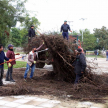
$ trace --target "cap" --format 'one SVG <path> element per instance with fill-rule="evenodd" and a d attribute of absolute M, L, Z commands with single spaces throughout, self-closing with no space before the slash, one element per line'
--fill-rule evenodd
<path fill-rule="evenodd" d="M 14 46 L 15 45 L 9 44 L 8 47 L 9 48 Z"/>
<path fill-rule="evenodd" d="M 34 27 L 32 24 L 31 27 Z"/>
<path fill-rule="evenodd" d="M 64 22 L 67 22 L 67 20 L 64 20 Z"/>
<path fill-rule="evenodd" d="M 77 51 L 81 53 L 82 51 L 82 49 L 78 48 Z"/>

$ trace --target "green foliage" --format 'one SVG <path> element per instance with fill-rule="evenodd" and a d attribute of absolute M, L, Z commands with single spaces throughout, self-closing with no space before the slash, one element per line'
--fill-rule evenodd
<path fill-rule="evenodd" d="M 22 46 L 28 42 L 28 31 L 24 28 L 20 30 L 21 40 L 21 46 Z"/>
<path fill-rule="evenodd" d="M 94 50 L 96 46 L 96 38 L 93 34 L 92 35 L 88 29 L 85 29 L 83 33 L 83 38 L 84 36 L 83 43 L 83 48 L 86 50 Z"/>
<path fill-rule="evenodd" d="M 11 31 L 12 41 L 15 46 L 20 46 L 21 44 L 21 39 L 20 30 L 16 28 L 12 28 Z"/>
<path fill-rule="evenodd" d="M 27 0 L 0 0 L 0 43 L 4 45 L 5 46 L 9 39 L 9 36 L 8 38 L 10 31 L 11 27 L 14 27 L 16 25 L 17 21 L 22 22 L 23 22 L 25 17 L 24 17 L 26 13 L 25 9 L 24 4 L 26 1 Z"/>
<path fill-rule="evenodd" d="M 34 25 L 34 29 L 36 30 L 40 24 L 40 23 L 37 18 L 33 17 L 31 17 L 28 15 L 27 15 L 24 21 L 21 26 L 24 28 L 20 30 L 20 34 L 22 39 L 21 44 L 22 47 L 23 45 L 27 44 L 28 40 L 28 30 L 30 29 L 31 25 Z"/>
<path fill-rule="evenodd" d="M 95 37 L 99 39 L 99 43 L 96 44 L 99 44 L 99 48 L 101 49 L 106 48 L 104 49 L 108 49 L 108 29 L 107 28 L 103 26 L 101 29 L 97 29 L 97 28 L 94 29 L 94 33 Z M 97 45 L 97 47 L 98 47 L 98 46 Z"/>
<path fill-rule="evenodd" d="M 27 15 L 23 23 L 22 22 L 22 27 L 23 27 L 27 30 L 32 26 L 30 25 L 34 25 L 34 29 L 37 29 L 40 24 L 40 23 L 36 17 L 31 17 L 28 15 Z"/>

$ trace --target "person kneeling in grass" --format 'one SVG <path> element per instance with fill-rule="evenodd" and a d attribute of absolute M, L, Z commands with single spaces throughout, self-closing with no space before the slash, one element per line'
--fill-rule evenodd
<path fill-rule="evenodd" d="M 31 52 L 29 53 L 28 57 L 28 61 L 26 67 L 26 69 L 24 75 L 24 79 L 26 82 L 27 74 L 28 73 L 30 68 L 31 68 L 30 80 L 31 79 L 33 78 L 33 73 L 34 75 L 36 60 L 35 62 L 36 58 L 36 55 L 37 57 L 36 52 L 36 51 L 41 50 L 39 49 L 43 46 L 44 42 L 43 43 L 39 48 L 33 47 Z"/>
<path fill-rule="evenodd" d="M 12 62 L 12 59 L 7 58 L 5 55 L 3 51 L 3 45 L 0 44 L 0 86 L 3 86 L 3 80 L 2 82 L 4 70 L 4 60 L 11 62 Z"/>
<path fill-rule="evenodd" d="M 9 44 L 8 46 L 8 50 L 6 56 L 10 59 L 14 59 L 11 63 L 7 63 L 8 65 L 8 70 L 6 76 L 6 81 L 8 81 L 15 82 L 12 77 L 13 67 L 13 65 L 17 64 L 16 63 L 15 59 L 15 55 L 21 55 L 19 53 L 15 54 L 13 50 L 13 45 Z"/>

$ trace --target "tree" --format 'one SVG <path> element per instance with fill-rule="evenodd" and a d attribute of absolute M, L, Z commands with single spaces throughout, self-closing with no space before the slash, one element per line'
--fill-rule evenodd
<path fill-rule="evenodd" d="M 95 37 L 99 39 L 99 48 L 101 49 L 105 48 L 106 50 L 108 47 L 108 29 L 107 28 L 103 26 L 101 29 L 97 29 L 97 28 L 94 29 L 94 33 Z"/>
<path fill-rule="evenodd" d="M 7 34 L 9 36 L 9 34 L 11 27 L 14 27 L 15 26 L 17 21 L 23 22 L 24 21 L 24 17 L 26 13 L 25 9 L 24 4 L 26 1 L 27 0 L 1 0 L 0 3 L 0 44 L 1 42 L 4 46 L 6 45 L 6 41 L 8 41 L 8 39 Z"/>
<path fill-rule="evenodd" d="M 20 30 L 16 28 L 12 28 L 11 31 L 12 41 L 14 45 L 15 47 L 16 45 L 16 47 L 21 45 L 21 39 Z"/>
<path fill-rule="evenodd" d="M 22 28 L 23 26 L 26 30 L 30 30 L 28 29 L 32 26 L 30 25 L 34 25 L 34 29 L 37 29 L 40 24 L 39 20 L 35 17 L 31 17 L 28 15 L 27 15 L 23 23 L 22 24 Z"/>
<path fill-rule="evenodd" d="M 26 44 L 28 41 L 28 31 L 32 24 L 33 26 L 34 24 L 34 28 L 35 30 L 39 28 L 37 27 L 41 24 L 40 23 L 37 18 L 33 17 L 31 17 L 28 15 L 27 15 L 24 21 L 24 22 L 20 25 L 24 28 L 20 30 L 20 35 L 21 33 L 22 42 L 21 40 L 22 45 Z"/>
<path fill-rule="evenodd" d="M 21 40 L 21 46 L 25 45 L 28 41 L 27 35 L 28 37 L 28 31 L 24 28 L 20 30 Z"/>
<path fill-rule="evenodd" d="M 88 29 L 85 29 L 83 32 L 83 38 L 84 36 L 83 42 L 83 46 L 82 44 L 83 48 L 83 49 L 88 50 L 94 50 L 96 46 L 96 38 L 93 33 L 92 35 Z M 80 30 L 81 35 L 82 33 L 82 31 Z M 80 36 L 80 40 L 83 40 L 81 38 Z"/>

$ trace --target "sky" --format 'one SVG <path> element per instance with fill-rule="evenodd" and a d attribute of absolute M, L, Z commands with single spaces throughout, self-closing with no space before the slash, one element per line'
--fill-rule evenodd
<path fill-rule="evenodd" d="M 31 16 L 35 16 L 41 23 L 40 27 L 39 25 L 40 31 L 41 32 L 56 31 L 60 31 L 60 28 L 61 26 L 64 22 L 64 20 L 70 21 L 74 21 L 70 23 L 71 30 L 78 31 L 86 28 L 89 29 L 92 33 L 94 28 L 101 28 L 102 26 L 106 26 L 108 29 L 108 0 L 28 0 L 28 1 L 25 5 L 26 9 L 27 9 Z M 83 21 L 79 19 L 84 18 L 86 19 Z"/>

